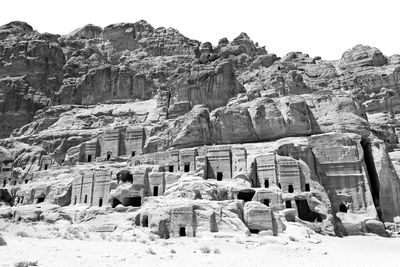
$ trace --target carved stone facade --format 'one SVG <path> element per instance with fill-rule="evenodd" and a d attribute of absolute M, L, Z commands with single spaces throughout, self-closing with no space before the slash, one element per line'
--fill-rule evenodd
<path fill-rule="evenodd" d="M 148 174 L 150 196 L 156 196 L 163 195 L 165 190 L 165 173 L 163 172 L 152 172 Z"/>
<path fill-rule="evenodd" d="M 5 161 L 0 161 L 0 186 L 4 187 L 11 182 L 11 178 L 12 168 L 13 161 L 11 160 L 3 160 Z"/>
<path fill-rule="evenodd" d="M 196 170 L 196 165 L 195 167 L 197 153 L 197 149 L 195 148 L 191 148 L 187 149 L 181 149 L 179 152 L 179 163 L 180 167 L 179 169 L 184 172 L 191 172 Z"/>
<path fill-rule="evenodd" d="M 72 199 L 71 204 L 84 204 L 98 206 L 102 206 L 108 203 L 108 199 L 110 191 L 110 185 L 112 173 L 110 171 L 102 170 L 93 170 L 91 171 L 86 171 L 81 174 L 81 177 L 76 178 L 73 182 L 72 189 Z"/>
<path fill-rule="evenodd" d="M 43 155 L 40 160 L 39 165 L 40 165 L 39 170 L 47 170 L 51 168 L 53 166 L 59 166 L 58 162 L 56 162 L 54 158 L 52 156 L 48 155 Z"/>
<path fill-rule="evenodd" d="M 366 210 L 369 205 L 371 205 L 371 197 L 364 198 L 370 192 L 368 182 L 366 178 L 367 176 L 363 168 L 363 162 L 361 157 L 362 153 L 359 152 L 356 145 L 349 145 L 351 146 L 323 147 L 314 148 L 313 151 L 319 163 L 319 169 L 322 175 L 322 181 L 323 185 L 326 189 L 332 204 L 332 208 L 334 212 L 345 212 L 350 211 L 356 213 L 362 210 Z"/>
<path fill-rule="evenodd" d="M 277 159 L 278 171 L 278 184 L 282 191 L 286 193 L 292 193 L 301 191 L 300 173 L 299 168 L 298 162 L 292 158 L 286 157 L 280 157 Z"/>
<path fill-rule="evenodd" d="M 120 129 L 108 129 L 103 135 L 101 139 L 101 155 L 102 159 L 108 161 L 112 159 L 116 159 L 120 154 L 120 146 L 121 140 Z"/>
<path fill-rule="evenodd" d="M 214 147 L 209 147 L 207 152 L 208 166 L 208 179 L 216 179 L 220 181 L 227 179 L 232 179 L 232 164 L 231 151 L 229 146 L 218 146 Z M 243 169 L 243 164 L 241 161 L 240 165 Z"/>
<path fill-rule="evenodd" d="M 277 175 L 276 165 L 275 158 L 275 154 L 271 153 L 267 153 L 259 156 L 255 158 L 256 165 L 257 175 L 260 185 L 264 188 L 268 188 L 272 185 L 274 185 L 278 186 Z"/>
<path fill-rule="evenodd" d="M 124 144 L 125 155 L 128 155 L 134 157 L 135 155 L 142 154 L 143 150 L 143 147 L 145 139 L 144 131 L 142 127 L 127 127 L 124 136 L 125 138 L 122 140 Z"/>

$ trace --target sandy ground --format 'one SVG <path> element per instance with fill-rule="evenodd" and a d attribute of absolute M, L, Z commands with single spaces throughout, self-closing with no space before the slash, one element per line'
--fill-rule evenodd
<path fill-rule="evenodd" d="M 125 242 L 98 240 L 85 241 L 79 240 L 25 238 L 7 234 L 2 234 L 9 245 L 0 247 L 0 266 L 14 266 L 15 262 L 26 261 L 38 262 L 38 266 L 194 266 L 241 266 L 379 266 L 400 266 L 400 260 L 398 256 L 400 245 L 400 239 L 371 236 L 355 236 L 343 238 L 320 236 L 316 237 L 323 241 L 317 245 L 303 242 L 289 242 L 284 246 L 281 238 L 271 237 L 225 238 L 190 238 L 186 237 L 164 240 L 159 240 L 140 242 Z M 205 253 L 208 247 L 210 253 Z"/>

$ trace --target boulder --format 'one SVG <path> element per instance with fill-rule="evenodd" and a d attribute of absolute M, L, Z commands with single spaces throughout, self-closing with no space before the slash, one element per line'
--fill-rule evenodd
<path fill-rule="evenodd" d="M 373 219 L 372 220 L 368 220 L 365 222 L 366 228 L 368 232 L 376 234 L 384 237 L 388 237 L 388 234 L 385 229 L 385 225 L 381 222 L 377 220 Z"/>

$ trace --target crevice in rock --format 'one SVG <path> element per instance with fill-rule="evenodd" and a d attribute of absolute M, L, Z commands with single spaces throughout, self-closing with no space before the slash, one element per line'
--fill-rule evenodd
<path fill-rule="evenodd" d="M 370 141 L 363 139 L 361 142 L 362 150 L 363 148 L 364 160 L 365 164 L 368 175 L 368 180 L 374 204 L 376 208 L 379 219 L 382 221 L 382 213 L 380 207 L 380 202 L 379 195 L 380 189 L 379 178 L 376 170 Z"/>

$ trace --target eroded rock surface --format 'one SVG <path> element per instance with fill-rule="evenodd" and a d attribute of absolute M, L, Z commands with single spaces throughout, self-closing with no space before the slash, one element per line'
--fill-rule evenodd
<path fill-rule="evenodd" d="M 358 45 L 344 52 L 340 60 L 328 61 L 300 52 L 292 52 L 280 57 L 260 46 L 243 32 L 231 41 L 223 37 L 216 45 L 191 39 L 171 28 L 155 28 L 142 19 L 138 22 L 113 24 L 103 28 L 93 25 L 86 25 L 64 36 L 38 32 L 25 22 L 12 22 L 0 27 L 0 139 L 0 218 L 14 220 L 77 223 L 110 213 L 125 218 L 117 224 L 98 228 L 112 232 L 124 225 L 133 224 L 163 238 L 169 237 L 259 233 L 263 235 L 279 235 L 286 233 L 294 239 L 310 239 L 310 230 L 323 234 L 339 235 L 373 233 L 386 237 L 385 223 L 395 230 L 400 215 L 399 148 L 399 84 L 400 56 L 384 56 L 379 49 L 364 45 Z"/>

